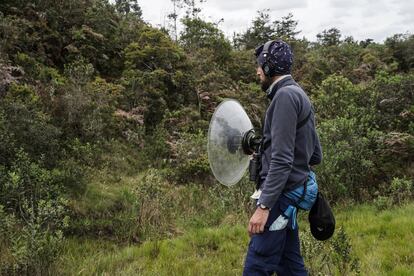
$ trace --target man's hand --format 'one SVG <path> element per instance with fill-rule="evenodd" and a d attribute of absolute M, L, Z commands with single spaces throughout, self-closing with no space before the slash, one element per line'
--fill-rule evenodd
<path fill-rule="evenodd" d="M 258 207 L 255 212 L 252 216 L 249 223 L 248 228 L 248 232 L 250 237 L 254 234 L 258 234 L 263 232 L 264 231 L 264 227 L 267 221 L 269 214 L 269 210 Z"/>

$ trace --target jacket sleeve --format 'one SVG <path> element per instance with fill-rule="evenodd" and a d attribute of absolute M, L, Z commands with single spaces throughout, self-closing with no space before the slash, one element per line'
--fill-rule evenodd
<path fill-rule="evenodd" d="M 316 135 L 316 142 L 314 151 L 310 159 L 309 164 L 311 166 L 320 164 L 322 160 L 322 152 L 319 138 L 317 134 Z"/>
<path fill-rule="evenodd" d="M 299 105 L 292 93 L 290 93 L 289 89 L 282 89 L 277 92 L 274 99 L 274 106 L 272 110 L 272 114 L 269 114 L 271 122 L 271 158 L 267 175 L 262 186 L 262 192 L 258 202 L 270 208 L 272 208 L 282 192 L 285 186 L 291 171 L 294 159 L 294 154 L 296 134 L 296 128 L 299 110 Z"/>

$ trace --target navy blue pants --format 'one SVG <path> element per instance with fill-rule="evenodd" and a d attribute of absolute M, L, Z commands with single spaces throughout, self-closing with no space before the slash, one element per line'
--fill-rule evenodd
<path fill-rule="evenodd" d="M 246 257 L 243 276 L 273 275 L 274 272 L 281 276 L 290 275 L 308 275 L 300 252 L 300 245 L 298 233 L 298 225 L 294 231 L 291 226 L 290 219 L 288 225 L 283 229 L 275 231 L 269 231 L 269 227 L 281 213 L 285 211 L 289 204 L 293 204 L 292 200 L 282 195 L 271 210 L 266 224 L 264 233 L 253 235 L 250 241 Z"/>

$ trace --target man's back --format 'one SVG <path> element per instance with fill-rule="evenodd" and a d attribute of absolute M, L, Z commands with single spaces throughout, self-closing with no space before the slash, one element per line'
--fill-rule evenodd
<path fill-rule="evenodd" d="M 262 193 L 261 202 L 268 206 L 266 203 L 271 204 L 279 197 L 282 191 L 289 191 L 303 184 L 307 178 L 310 169 L 308 165 L 315 165 L 320 163 L 322 157 L 319 140 L 315 128 L 315 120 L 310 101 L 306 94 L 290 76 L 288 76 L 277 83 L 269 94 L 271 102 L 266 112 L 266 116 L 264 126 L 264 145 L 267 145 L 262 156 L 262 169 L 260 174 L 262 186 L 265 194 Z M 309 118 L 304 124 L 298 128 L 298 124 Z M 307 117 L 311 111 L 310 118 Z"/>

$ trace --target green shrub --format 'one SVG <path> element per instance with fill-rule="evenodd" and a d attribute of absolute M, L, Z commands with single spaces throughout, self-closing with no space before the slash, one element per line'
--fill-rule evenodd
<path fill-rule="evenodd" d="M 16 64 L 22 67 L 27 77 L 33 78 L 37 77 L 40 71 L 41 65 L 37 62 L 35 58 L 30 57 L 28 54 L 20 52 L 21 53 L 16 54 L 15 59 Z"/>
<path fill-rule="evenodd" d="M 118 101 L 123 91 L 123 86 L 108 83 L 103 79 L 98 77 L 92 80 L 94 69 L 92 65 L 87 63 L 83 60 L 79 60 L 65 66 L 65 74 L 68 80 L 67 84 L 60 88 L 55 100 L 55 106 L 54 113 L 56 122 L 64 131 L 66 137 L 75 138 L 79 138 L 83 141 L 93 141 L 95 142 L 113 137 L 119 133 L 116 120 L 114 114 L 117 108 Z"/>
<path fill-rule="evenodd" d="M 412 86 L 414 82 L 414 74 L 401 75 L 397 74 L 392 75 L 383 71 L 379 71 L 376 76 L 375 81 L 369 86 L 367 88 L 370 92 L 370 97 L 375 107 L 375 114 L 376 118 L 375 122 L 381 130 L 389 132 L 407 132 L 410 124 L 414 118 L 414 113 L 412 112 L 413 100 Z"/>
<path fill-rule="evenodd" d="M 400 204 L 413 199 L 414 197 L 414 183 L 412 179 L 404 178 L 393 178 L 391 183 L 390 190 L 391 197 L 393 198 L 394 202 Z"/>
<path fill-rule="evenodd" d="M 318 118 L 325 119 L 331 119 L 339 117 L 344 117 L 348 118 L 356 115 L 355 110 L 357 106 L 356 103 L 359 94 L 361 93 L 359 87 L 353 85 L 351 81 L 340 75 L 331 75 L 323 81 L 320 89 L 316 91 L 316 95 L 314 98 L 314 104 Z"/>
<path fill-rule="evenodd" d="M 50 167 L 55 165 L 60 156 L 60 150 L 59 138 L 61 134 L 60 130 L 52 124 L 52 118 L 42 110 L 42 104 L 38 94 L 33 87 L 28 85 L 12 84 L 9 88 L 5 96 L 0 103 L 0 127 L 5 133 L 1 135 L 5 138 L 0 145 L 0 149 L 2 153 L 2 159 L 5 164 L 10 164 L 19 148 L 23 148 L 30 156 L 34 160 L 40 161 Z"/>
<path fill-rule="evenodd" d="M 0 262 L 1 266 L 0 273 L 22 275 L 20 274 L 41 275 L 47 274 L 51 266 L 56 259 L 61 250 L 61 246 L 63 238 L 63 234 L 61 230 L 51 228 L 47 228 L 46 223 L 59 212 L 62 212 L 62 208 L 57 208 L 49 203 L 44 203 L 41 210 L 43 217 L 38 217 L 31 221 L 23 221 L 19 220 L 13 216 L 6 216 L 6 221 L 3 227 L 4 236 L 1 238 L 6 240 L 6 247 L 10 254 L 4 263 Z M 62 225 L 68 223 L 62 221 Z"/>
<path fill-rule="evenodd" d="M 134 193 L 136 197 L 138 209 L 137 222 L 137 226 L 139 230 L 140 236 L 147 237 L 156 237 L 165 236 L 172 232 L 173 228 L 171 219 L 173 214 L 174 204 L 173 190 L 169 189 L 168 185 L 160 175 L 159 171 L 150 168 L 147 172 L 140 185 L 136 187 Z"/>
<path fill-rule="evenodd" d="M 321 189 L 326 191 L 333 200 L 353 198 L 359 200 L 366 198 L 370 198 L 373 193 L 378 188 L 379 183 L 375 180 L 378 174 L 375 157 L 376 141 L 379 133 L 373 130 L 369 131 L 359 124 L 357 118 L 347 118 L 339 117 L 334 119 L 323 121 L 319 126 L 318 130 L 321 141 L 323 152 L 323 161 L 321 165 L 316 167 L 319 182 Z"/>
<path fill-rule="evenodd" d="M 174 154 L 175 159 L 174 160 L 175 165 L 174 176 L 175 180 L 179 183 L 197 182 L 202 183 L 211 183 L 213 179 L 211 177 L 210 167 L 208 161 L 206 145 L 207 141 L 205 136 L 202 131 L 200 131 L 194 134 L 184 133 L 180 134 L 180 138 L 176 142 L 174 146 L 175 151 Z"/>
<path fill-rule="evenodd" d="M 169 135 L 165 128 L 160 123 L 155 129 L 152 133 L 145 136 L 144 146 L 141 152 L 142 160 L 143 165 L 161 167 L 166 164 L 171 156 L 171 149 L 169 145 Z"/>
<path fill-rule="evenodd" d="M 387 210 L 391 207 L 393 203 L 391 198 L 387 196 L 381 196 L 381 195 L 376 198 L 375 198 L 373 202 L 375 206 L 378 211 Z"/>
<path fill-rule="evenodd" d="M 359 258 L 354 255 L 349 237 L 346 233 L 343 227 L 336 230 L 336 234 L 331 241 L 331 245 L 334 253 L 332 257 L 333 263 L 338 269 L 341 275 L 350 275 L 350 273 L 359 274 L 360 270 Z"/>
<path fill-rule="evenodd" d="M 323 164 L 317 168 L 322 189 L 326 189 L 332 199 L 349 198 L 359 200 L 372 198 L 378 192 L 386 196 L 386 191 L 379 186 L 396 176 L 400 177 L 409 174 L 410 160 L 413 153 L 413 138 L 410 132 L 408 122 L 411 117 L 410 108 L 412 104 L 408 85 L 412 85 L 412 77 L 399 75 L 391 76 L 384 72 L 376 75 L 376 79 L 365 85 L 355 85 L 342 76 L 331 76 L 324 80 L 321 87 L 314 96 L 314 102 L 318 118 L 318 129 L 324 155 Z"/>
<path fill-rule="evenodd" d="M 56 167 L 60 172 L 61 181 L 62 185 L 66 191 L 74 195 L 78 194 L 82 194 L 86 188 L 85 175 L 89 172 L 91 167 L 96 166 L 99 161 L 97 157 L 99 153 L 96 146 L 86 143 L 85 144 L 81 143 L 79 139 L 75 139 L 72 141 L 67 141 L 66 147 L 62 150 L 62 154 L 63 158 L 57 163 Z"/>
<path fill-rule="evenodd" d="M 310 275 L 358 275 L 360 272 L 360 263 L 359 259 L 352 250 L 352 245 L 349 237 L 342 226 L 336 229 L 333 237 L 327 241 L 322 242 L 315 240 L 308 229 L 301 229 L 300 233 L 301 247 L 301 253 L 304 258 L 306 266 Z"/>
<path fill-rule="evenodd" d="M 8 169 L 0 167 L 0 177 L 2 181 L 0 188 L 0 214 L 2 238 L 0 243 L 4 243 L 9 256 L 6 263 L 2 264 L 5 273 L 22 274 L 20 273 L 39 275 L 44 274 L 56 258 L 63 237 L 62 232 L 68 224 L 68 219 L 66 206 L 67 202 L 62 195 L 62 173 L 57 170 L 47 170 L 31 160 L 24 151 L 20 150 L 17 155 L 16 159 Z"/>

